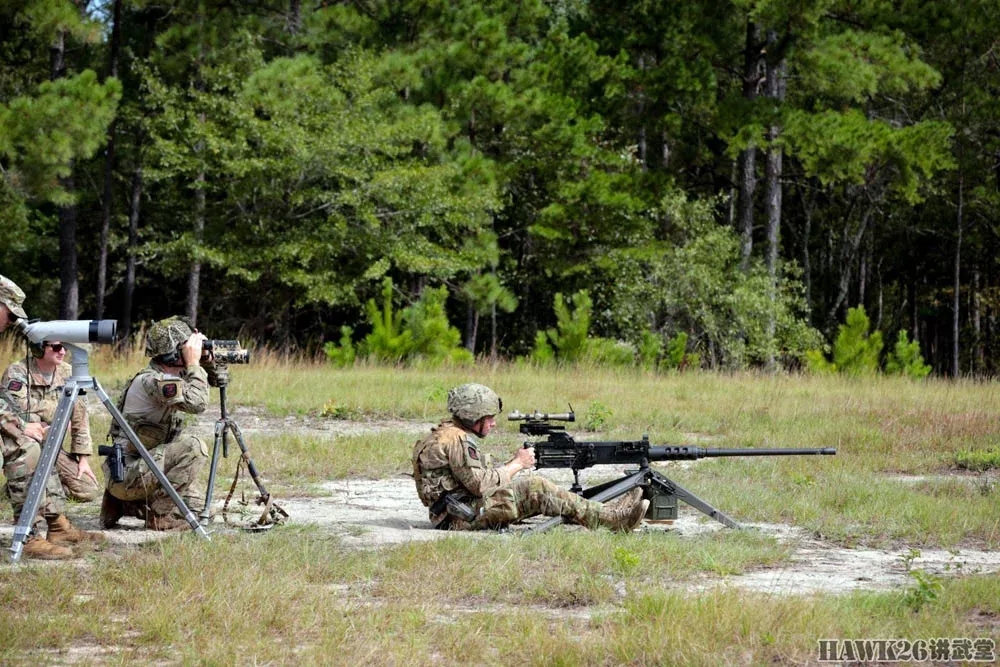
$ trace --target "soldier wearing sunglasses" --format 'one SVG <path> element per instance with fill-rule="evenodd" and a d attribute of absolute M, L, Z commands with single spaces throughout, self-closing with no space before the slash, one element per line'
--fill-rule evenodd
<path fill-rule="evenodd" d="M 72 372 L 70 365 L 65 361 L 66 349 L 59 341 L 44 341 L 41 346 L 32 346 L 30 356 L 7 367 L 0 382 L 0 393 L 19 418 L 17 431 L 3 433 L 3 447 L 8 491 L 17 521 L 44 441 L 58 405 L 61 389 Z M 40 508 L 35 528 L 36 535 L 47 525 L 48 535 L 46 539 L 32 538 L 25 545 L 25 556 L 52 559 L 72 557 L 72 553 L 65 545 L 89 540 L 98 536 L 74 528 L 64 514 L 66 497 L 81 501 L 89 501 L 96 498 L 101 489 L 90 464 L 92 444 L 85 402 L 77 401 L 71 414 L 69 451 L 60 450 L 46 487 L 46 496 Z"/>

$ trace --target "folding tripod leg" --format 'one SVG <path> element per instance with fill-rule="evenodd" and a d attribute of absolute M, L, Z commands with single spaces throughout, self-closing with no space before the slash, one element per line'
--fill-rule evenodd
<path fill-rule="evenodd" d="M 680 486 L 665 476 L 655 471 L 650 471 L 648 482 L 662 492 L 673 495 L 713 519 L 731 528 L 740 530 L 743 526 L 689 491 Z"/>
<path fill-rule="evenodd" d="M 50 426 L 31 480 L 19 520 L 15 528 L 11 548 L 11 561 L 17 564 L 32 526 L 42 498 L 48 478 L 60 450 L 72 413 L 75 402 L 81 390 L 80 386 L 75 382 L 70 381 L 65 385 L 52 422 Z"/>
<path fill-rule="evenodd" d="M 211 505 L 213 501 L 214 489 L 217 472 L 220 448 L 223 442 L 226 427 L 228 420 L 223 417 L 215 422 L 214 437 L 214 442 L 208 482 L 206 492 L 203 510 L 199 516 L 202 524 L 207 525 L 211 516 Z"/>

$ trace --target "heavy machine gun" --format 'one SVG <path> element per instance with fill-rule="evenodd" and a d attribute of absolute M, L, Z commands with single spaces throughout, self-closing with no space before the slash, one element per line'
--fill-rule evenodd
<path fill-rule="evenodd" d="M 646 519 L 657 521 L 677 519 L 677 501 L 681 500 L 710 517 L 731 528 L 741 528 L 740 524 L 657 471 L 650 468 L 650 462 L 685 460 L 721 457 L 817 455 L 836 455 L 836 448 L 760 449 L 745 448 L 713 449 L 685 446 L 652 445 L 645 434 L 639 441 L 580 441 L 573 438 L 559 422 L 575 422 L 575 413 L 571 410 L 565 413 L 522 413 L 515 411 L 507 416 L 509 420 L 521 422 L 518 429 L 522 434 L 545 439 L 525 442 L 524 447 L 534 447 L 536 468 L 569 468 L 573 471 L 574 482 L 570 490 L 597 502 L 607 502 L 637 487 L 643 487 L 643 496 L 651 500 Z M 623 478 L 585 489 L 580 484 L 579 471 L 595 465 L 637 465 L 637 470 L 626 470 Z M 556 517 L 536 527 L 535 531 L 545 530 L 561 522 L 561 517 Z"/>

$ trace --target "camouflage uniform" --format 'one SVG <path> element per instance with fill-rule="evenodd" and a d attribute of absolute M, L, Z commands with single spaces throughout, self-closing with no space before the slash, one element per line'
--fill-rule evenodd
<path fill-rule="evenodd" d="M 0 274 L 0 303 L 10 310 L 14 317 L 27 319 L 22 305 L 26 295 L 17 285 L 7 278 Z M 20 428 L 25 424 L 12 405 L 0 399 L 0 430 L 5 435 L 16 437 L 20 434 Z M 4 330 L 8 324 L 7 318 L 0 314 L 0 331 Z"/>
<path fill-rule="evenodd" d="M 120 407 L 124 417 L 178 493 L 193 512 L 200 511 L 203 499 L 191 488 L 208 454 L 206 443 L 184 430 L 180 412 L 201 413 L 207 406 L 209 387 L 205 369 L 197 365 L 185 368 L 176 375 L 169 373 L 154 361 L 130 381 L 123 394 Z M 154 516 L 181 516 L 171 498 L 118 426 L 113 422 L 109 436 L 124 449 L 125 473 L 123 482 L 112 482 L 107 462 L 103 466 L 108 492 L 117 499 L 128 502 L 145 500 Z"/>
<path fill-rule="evenodd" d="M 38 422 L 51 425 L 66 380 L 73 373 L 68 363 L 59 364 L 49 379 L 39 370 L 36 359 L 31 358 L 27 364 L 22 360 L 9 366 L 0 381 L 0 395 L 15 408 L 22 423 Z M 69 453 L 61 449 L 52 472 L 57 474 L 65 496 L 81 501 L 92 501 L 100 491 L 98 483 L 88 475 L 79 475 L 79 456 L 89 456 L 93 454 L 86 405 L 78 400 L 74 405 L 70 423 L 71 440 Z M 37 463 L 41 445 L 20 431 L 15 435 L 4 434 L 3 452 L 10 469 L 5 465 L 5 471 L 8 481 L 8 491 L 17 516 L 24 502 L 28 483 Z"/>
<path fill-rule="evenodd" d="M 480 451 L 477 439 L 457 418 L 440 423 L 428 437 L 416 443 L 412 457 L 413 471 L 418 494 L 423 504 L 429 508 L 446 493 L 453 492 L 457 498 L 471 507 L 478 517 L 471 523 L 449 516 L 446 512 L 428 514 L 434 527 L 456 530 L 495 529 L 535 515 L 563 516 L 571 522 L 592 527 L 598 525 L 601 505 L 559 487 L 548 479 L 535 475 L 509 477 L 501 465 L 494 465 L 491 456 Z"/>

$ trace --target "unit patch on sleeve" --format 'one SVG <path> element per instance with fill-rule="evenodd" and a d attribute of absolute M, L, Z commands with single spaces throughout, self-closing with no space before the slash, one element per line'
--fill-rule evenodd
<path fill-rule="evenodd" d="M 477 449 L 473 446 L 469 445 L 468 448 L 468 454 L 471 460 L 479 460 L 479 455 Z"/>
<path fill-rule="evenodd" d="M 17 380 L 11 380 L 8 385 L 7 390 L 14 392 L 20 391 L 24 385 L 21 381 Z"/>
<path fill-rule="evenodd" d="M 174 398 L 177 394 L 178 389 L 176 383 L 167 383 L 163 384 L 161 389 L 162 393 L 165 398 Z"/>

